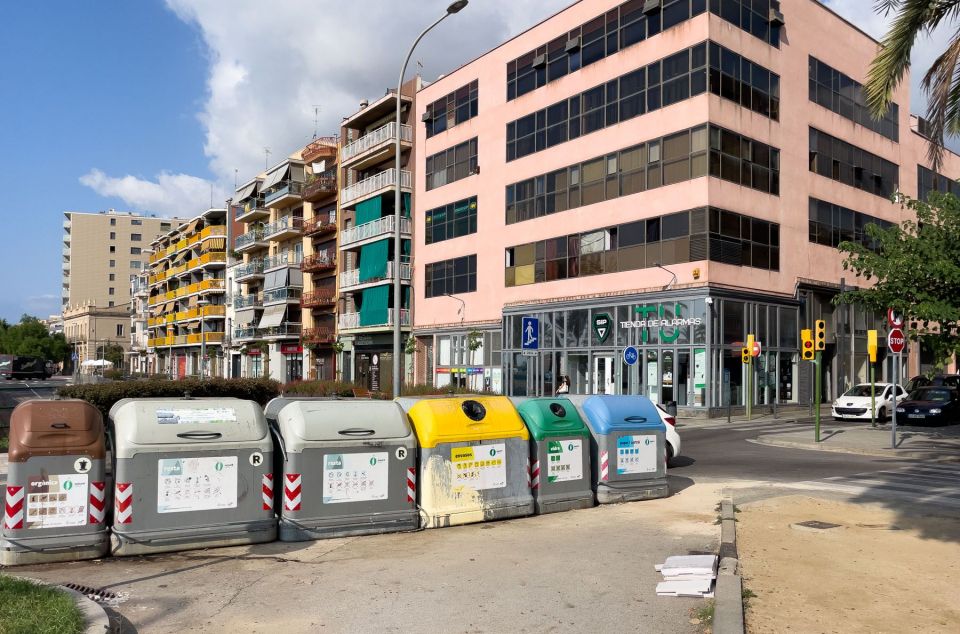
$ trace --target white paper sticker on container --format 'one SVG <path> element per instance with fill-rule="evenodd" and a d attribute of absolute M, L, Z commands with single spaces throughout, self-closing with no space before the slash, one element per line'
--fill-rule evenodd
<path fill-rule="evenodd" d="M 451 448 L 451 460 L 453 467 L 453 480 L 452 485 L 455 489 L 459 487 L 465 487 L 478 490 L 501 488 L 506 487 L 506 452 L 504 443 Z"/>
<path fill-rule="evenodd" d="M 583 478 L 582 439 L 568 439 L 566 440 L 548 441 L 547 456 L 547 482 L 561 482 L 579 480 Z"/>
<path fill-rule="evenodd" d="M 323 504 L 377 500 L 385 500 L 388 496 L 389 455 L 386 451 L 375 453 L 362 453 L 328 454 L 324 456 L 323 489 Z"/>
<path fill-rule="evenodd" d="M 236 409 L 223 407 L 221 408 L 183 409 L 157 409 L 156 414 L 157 424 L 180 424 L 203 423 L 237 423 Z"/>
<path fill-rule="evenodd" d="M 163 459 L 158 460 L 158 484 L 157 513 L 163 513 L 237 508 L 238 461 L 236 456 Z"/>
<path fill-rule="evenodd" d="M 617 441 L 617 460 L 616 465 L 618 474 L 652 473 L 657 471 L 658 456 L 657 439 L 655 435 L 638 435 L 636 436 L 621 436 Z"/>
<path fill-rule="evenodd" d="M 87 524 L 88 512 L 88 474 L 60 474 L 58 475 L 34 476 L 29 479 L 29 487 L 26 499 L 27 514 L 26 519 L 26 529 L 32 529 L 71 526 L 82 526 Z"/>

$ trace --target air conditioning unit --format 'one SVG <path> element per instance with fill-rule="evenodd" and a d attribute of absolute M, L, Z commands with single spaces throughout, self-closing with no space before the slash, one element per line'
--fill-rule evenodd
<path fill-rule="evenodd" d="M 432 121 L 432 114 L 430 110 L 424 112 L 421 118 L 422 122 L 426 123 Z"/>
<path fill-rule="evenodd" d="M 565 45 L 565 52 L 569 53 L 580 48 L 581 46 L 581 40 L 580 35 L 576 37 L 568 40 Z"/>
<path fill-rule="evenodd" d="M 777 26 L 783 26 L 785 22 L 783 13 L 777 9 L 771 7 L 769 13 L 768 21 L 770 25 Z"/>
<path fill-rule="evenodd" d="M 540 68 L 546 66 L 546 57 L 544 53 L 535 57 L 531 65 L 535 68 Z"/>
<path fill-rule="evenodd" d="M 661 7 L 661 0 L 646 0 L 642 10 L 643 14 L 648 15 L 660 11 Z"/>

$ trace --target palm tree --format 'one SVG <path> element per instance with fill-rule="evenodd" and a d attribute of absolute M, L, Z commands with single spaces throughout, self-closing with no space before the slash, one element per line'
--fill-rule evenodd
<path fill-rule="evenodd" d="M 886 113 L 892 100 L 892 92 L 902 79 L 910 64 L 910 54 L 918 35 L 929 33 L 941 25 L 953 22 L 960 18 L 960 0 L 876 0 L 875 7 L 877 12 L 896 14 L 888 31 L 881 41 L 881 48 L 871 64 L 864 90 L 868 105 L 874 117 L 881 117 Z M 931 125 L 930 134 L 932 141 L 928 155 L 935 171 L 941 166 L 945 134 L 960 134 L 960 31 L 956 31 L 946 49 L 933 63 L 924 76 L 922 86 L 928 98 L 926 118 Z"/>

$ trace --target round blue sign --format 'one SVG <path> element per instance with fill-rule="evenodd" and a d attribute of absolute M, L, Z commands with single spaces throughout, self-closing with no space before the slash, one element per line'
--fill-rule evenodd
<path fill-rule="evenodd" d="M 624 362 L 628 365 L 634 365 L 638 362 L 639 358 L 639 353 L 637 348 L 633 346 L 629 346 L 624 349 L 623 354 L 623 358 Z"/>

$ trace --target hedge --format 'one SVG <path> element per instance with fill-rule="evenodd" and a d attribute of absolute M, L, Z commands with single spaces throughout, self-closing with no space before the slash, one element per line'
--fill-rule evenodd
<path fill-rule="evenodd" d="M 60 397 L 81 399 L 89 402 L 99 409 L 106 420 L 110 409 L 115 403 L 124 398 L 183 397 L 186 392 L 193 397 L 232 397 L 255 401 L 262 406 L 280 394 L 280 383 L 266 379 L 225 379 L 213 378 L 204 380 L 187 378 L 180 380 L 158 379 L 113 382 L 100 384 L 74 385 L 62 387 L 57 392 Z"/>
<path fill-rule="evenodd" d="M 332 381 L 298 381 L 286 385 L 283 389 L 284 396 L 302 396 L 339 397 L 348 398 L 368 391 L 363 387 L 355 383 Z M 460 394 L 483 394 L 485 393 L 459 387 L 437 387 L 430 385 L 405 385 L 401 392 L 403 396 L 436 396 Z M 382 392 L 370 392 L 369 397 L 377 399 L 391 399 L 391 391 Z"/>

